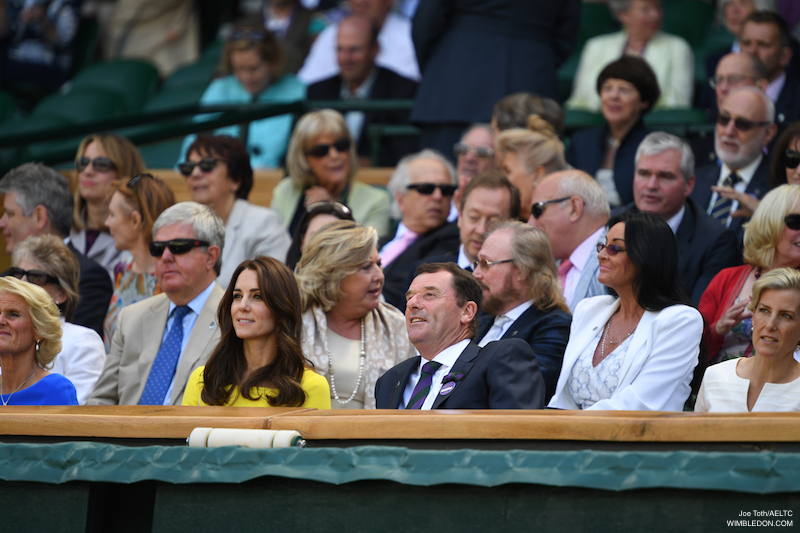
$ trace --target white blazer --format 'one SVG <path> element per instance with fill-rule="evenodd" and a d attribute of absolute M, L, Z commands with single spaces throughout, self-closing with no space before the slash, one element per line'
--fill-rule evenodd
<path fill-rule="evenodd" d="M 700 313 L 692 307 L 681 305 L 673 305 L 658 312 L 646 311 L 638 324 L 620 369 L 619 385 L 609 399 L 598 401 L 589 409 L 606 410 L 681 411 L 690 393 L 690 384 L 698 359 L 703 323 Z M 618 308 L 619 300 L 611 296 L 599 296 L 583 300 L 576 308 L 555 394 L 547 407 L 567 409 L 579 409 L 567 387 L 572 368 L 579 357 Z"/>

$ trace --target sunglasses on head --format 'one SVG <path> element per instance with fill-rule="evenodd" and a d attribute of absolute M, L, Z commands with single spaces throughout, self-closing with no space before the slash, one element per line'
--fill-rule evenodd
<path fill-rule="evenodd" d="M 727 127 L 731 120 L 733 120 L 734 126 L 738 131 L 745 132 L 757 127 L 765 126 L 771 123 L 768 121 L 762 121 L 758 122 L 740 118 L 734 118 L 726 114 L 718 114 L 716 121 L 717 124 L 723 127 Z"/>
<path fill-rule="evenodd" d="M 535 203 L 531 206 L 531 212 L 534 218 L 534 219 L 538 219 L 544 212 L 547 205 L 553 203 L 559 203 L 570 199 L 571 196 L 565 197 L 547 201 L 543 201 Z"/>
<path fill-rule="evenodd" d="M 800 230 L 800 214 L 793 213 L 795 214 L 789 214 L 784 218 L 784 222 L 788 228 L 795 231 Z"/>
<path fill-rule="evenodd" d="M 60 286 L 59 279 L 43 271 L 37 270 L 26 270 L 16 267 L 11 267 L 2 274 L 3 277 L 10 276 L 22 280 L 23 277 L 26 277 L 28 282 L 38 286 L 43 286 L 49 283 Z"/>
<path fill-rule="evenodd" d="M 108 157 L 98 157 L 94 159 L 90 159 L 89 157 L 84 156 L 79 158 L 75 161 L 76 169 L 80 172 L 86 169 L 91 164 L 96 172 L 106 172 L 112 170 L 117 170 L 115 165 Z"/>
<path fill-rule="evenodd" d="M 267 36 L 267 31 L 256 28 L 250 28 L 248 29 L 242 29 L 234 30 L 229 36 L 227 41 L 231 42 L 245 41 L 250 42 L 260 42 L 265 40 Z"/>
<path fill-rule="evenodd" d="M 792 149 L 787 149 L 785 152 L 785 167 L 793 169 L 798 167 L 800 164 L 800 152 Z"/>
<path fill-rule="evenodd" d="M 458 187 L 455 185 L 445 184 L 421 183 L 419 184 L 414 184 L 408 185 L 407 189 L 416 191 L 422 195 L 432 195 L 437 188 L 441 191 L 442 196 L 448 197 L 453 196 Z"/>
<path fill-rule="evenodd" d="M 597 252 L 600 253 L 605 248 L 609 256 L 614 256 L 621 252 L 625 252 L 625 249 L 613 244 L 608 245 L 599 241 L 596 246 Z"/>
<path fill-rule="evenodd" d="M 154 241 L 149 244 L 149 250 L 152 257 L 161 257 L 167 247 L 173 255 L 181 255 L 187 253 L 196 247 L 207 247 L 211 245 L 206 241 L 186 238 L 184 239 L 175 239 L 168 241 Z"/>
<path fill-rule="evenodd" d="M 494 150 L 489 147 L 474 147 L 464 143 L 456 143 L 453 148 L 454 154 L 457 157 L 462 156 L 474 151 L 475 156 L 479 158 L 490 158 L 494 156 Z"/>
<path fill-rule="evenodd" d="M 346 152 L 350 149 L 351 143 L 348 138 L 339 138 L 331 144 L 318 144 L 313 146 L 307 151 L 307 155 L 312 157 L 319 158 L 327 156 L 331 147 L 335 148 L 338 152 L 342 153 Z"/>
<path fill-rule="evenodd" d="M 187 177 L 191 175 L 195 167 L 199 166 L 200 170 L 204 172 L 209 172 L 214 169 L 217 163 L 221 159 L 214 157 L 206 157 L 197 162 L 188 161 L 178 164 L 178 168 L 181 174 Z"/>
<path fill-rule="evenodd" d="M 343 215 L 352 217 L 352 213 L 349 207 L 339 202 L 326 200 L 317 202 L 311 204 L 306 207 L 306 211 L 309 213 L 313 212 L 316 209 L 326 207 L 330 207 L 334 211 Z"/>

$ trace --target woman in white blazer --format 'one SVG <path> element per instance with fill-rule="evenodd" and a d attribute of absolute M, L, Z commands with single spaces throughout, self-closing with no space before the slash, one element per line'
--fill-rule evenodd
<path fill-rule="evenodd" d="M 663 218 L 653 214 L 635 212 L 613 217 L 609 222 L 606 243 L 598 243 L 599 281 L 609 288 L 610 295 L 585 299 L 577 306 L 556 391 L 548 406 L 553 408 L 572 409 L 664 411 L 681 411 L 690 393 L 690 384 L 698 358 L 703 325 L 702 318 L 685 293 L 678 275 L 678 245 L 673 233 Z"/>

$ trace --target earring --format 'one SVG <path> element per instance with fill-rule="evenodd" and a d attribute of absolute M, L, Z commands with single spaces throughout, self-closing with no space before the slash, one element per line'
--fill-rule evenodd
<path fill-rule="evenodd" d="M 41 340 L 37 340 L 36 342 L 36 346 L 35 348 L 36 352 L 38 352 L 40 348 L 40 344 Z"/>

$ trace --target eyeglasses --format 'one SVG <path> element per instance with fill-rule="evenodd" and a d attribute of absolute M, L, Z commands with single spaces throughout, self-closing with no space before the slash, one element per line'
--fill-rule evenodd
<path fill-rule="evenodd" d="M 200 170 L 204 172 L 209 172 L 214 169 L 217 163 L 225 160 L 215 157 L 206 157 L 197 162 L 188 161 L 178 164 L 179 172 L 186 177 L 190 176 L 196 166 L 199 166 Z"/>
<path fill-rule="evenodd" d="M 787 149 L 785 152 L 785 167 L 793 169 L 796 168 L 800 165 L 800 152 L 792 149 Z"/>
<path fill-rule="evenodd" d="M 414 190 L 422 195 L 432 195 L 437 188 L 441 191 L 442 196 L 448 197 L 453 196 L 458 187 L 456 185 L 446 184 L 420 183 L 418 184 L 411 184 L 407 186 L 407 190 Z"/>
<path fill-rule="evenodd" d="M 457 158 L 472 152 L 479 158 L 492 158 L 494 155 L 494 150 L 489 147 L 474 147 L 464 143 L 456 143 L 453 148 L 454 154 Z"/>
<path fill-rule="evenodd" d="M 339 139 L 338 139 L 331 144 L 318 144 L 313 146 L 307 151 L 307 155 L 316 158 L 321 158 L 328 155 L 331 147 L 335 148 L 338 152 L 343 153 L 349 151 L 351 144 L 350 139 L 344 137 Z"/>
<path fill-rule="evenodd" d="M 571 195 L 567 197 L 534 203 L 531 208 L 531 212 L 534 218 L 534 219 L 538 219 L 544 212 L 545 208 L 548 204 L 554 203 L 558 203 L 571 199 Z"/>
<path fill-rule="evenodd" d="M 249 28 L 247 29 L 242 29 L 234 30 L 229 36 L 227 41 L 231 42 L 245 41 L 250 42 L 260 42 L 265 40 L 267 36 L 267 31 L 256 28 Z"/>
<path fill-rule="evenodd" d="M 17 267 L 12 267 L 2 273 L 2 277 L 11 276 L 20 280 L 24 277 L 26 277 L 28 282 L 38 286 L 43 286 L 49 283 L 60 286 L 59 279 L 43 271 L 37 270 L 27 270 L 27 271 Z"/>
<path fill-rule="evenodd" d="M 475 261 L 472 265 L 475 271 L 479 266 L 483 272 L 487 271 L 491 266 L 504 263 L 513 262 L 513 259 L 509 259 L 494 261 L 488 261 L 483 259 Z"/>
<path fill-rule="evenodd" d="M 316 202 L 311 204 L 306 207 L 306 212 L 309 213 L 318 208 L 326 207 L 330 206 L 332 210 L 343 215 L 352 217 L 352 213 L 351 209 L 347 206 L 339 202 L 331 201 L 328 200 Z"/>
<path fill-rule="evenodd" d="M 719 76 L 709 77 L 708 81 L 711 88 L 714 89 L 718 86 L 726 82 L 728 86 L 734 87 L 739 85 L 749 80 L 752 81 L 756 78 L 751 76 L 733 75 L 727 76 Z"/>
<path fill-rule="evenodd" d="M 150 243 L 149 246 L 150 255 L 154 257 L 161 257 L 163 254 L 165 249 L 168 248 L 173 255 L 182 255 L 187 253 L 196 247 L 207 247 L 211 245 L 206 241 L 186 238 L 188 239 L 175 239 L 168 241 L 155 241 Z"/>
<path fill-rule="evenodd" d="M 788 228 L 795 231 L 800 230 L 800 214 L 789 214 L 784 218 L 784 222 Z"/>
<path fill-rule="evenodd" d="M 768 121 L 752 121 L 741 118 L 734 118 L 725 114 L 718 114 L 716 121 L 717 124 L 723 127 L 727 127 L 730 121 L 733 120 L 734 126 L 738 131 L 744 132 L 748 131 L 755 127 L 764 127 L 772 123 Z"/>
<path fill-rule="evenodd" d="M 76 168 L 80 173 L 91 164 L 96 172 L 108 172 L 106 171 L 117 170 L 115 165 L 108 157 L 98 157 L 94 159 L 90 159 L 89 157 L 84 156 L 79 158 L 75 161 Z"/>
<path fill-rule="evenodd" d="M 610 244 L 610 245 L 600 242 L 596 244 L 597 253 L 600 253 L 605 248 L 609 256 L 615 256 L 621 252 L 625 252 L 626 250 L 616 245 Z"/>

